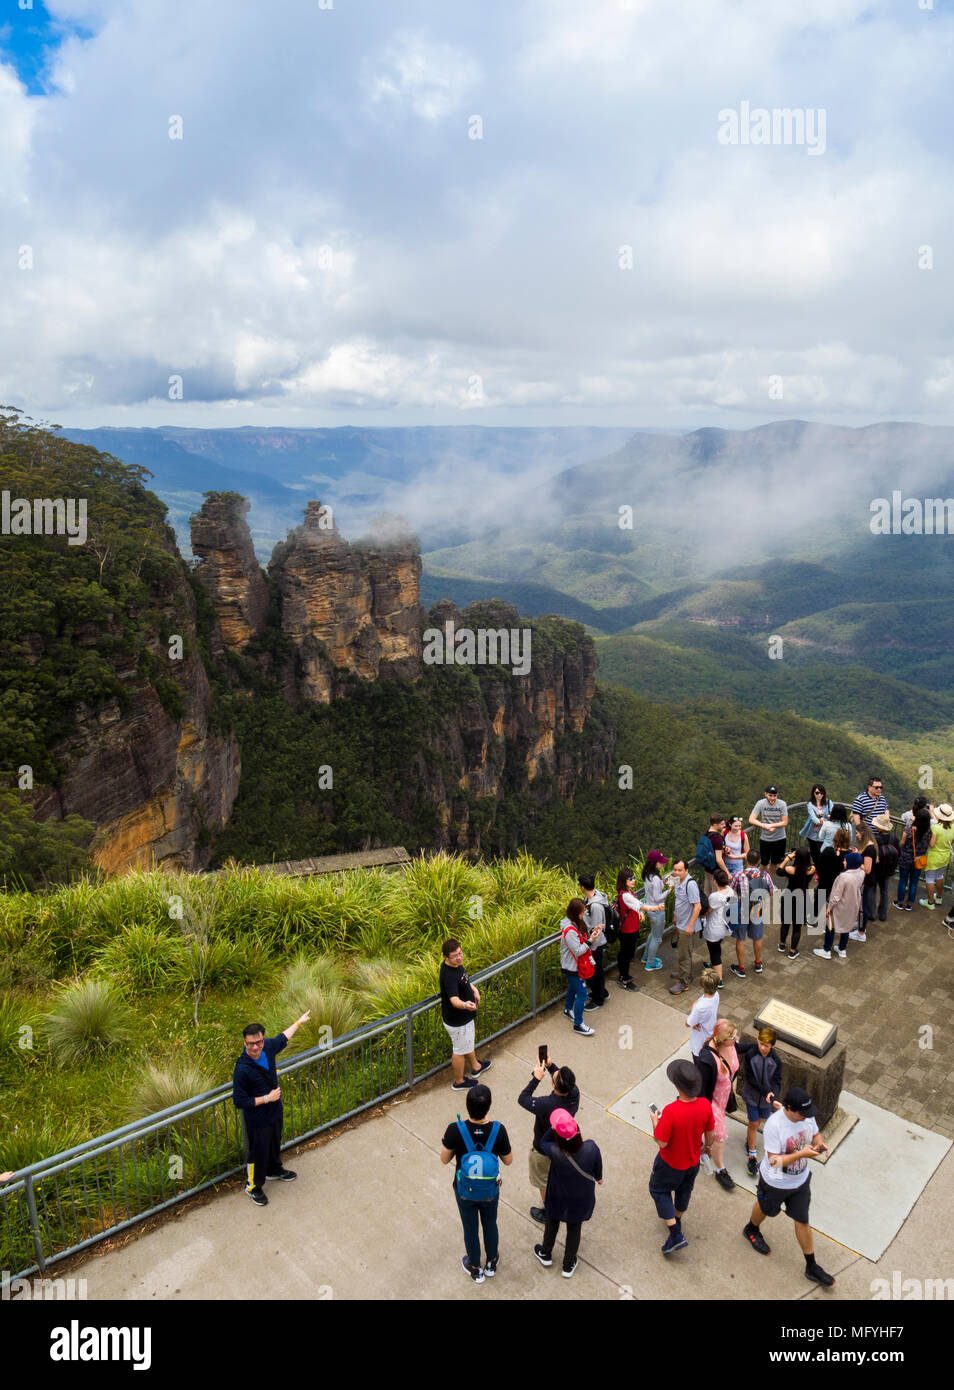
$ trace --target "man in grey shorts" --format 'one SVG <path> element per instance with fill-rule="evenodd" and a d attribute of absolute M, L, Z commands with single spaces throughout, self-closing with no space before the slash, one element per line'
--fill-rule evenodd
<path fill-rule="evenodd" d="M 788 804 L 779 798 L 777 789 L 773 784 L 765 788 L 765 796 L 757 802 L 749 818 L 749 824 L 760 829 L 759 847 L 761 867 L 765 869 L 770 866 L 777 868 L 785 857 L 788 819 Z"/>
<path fill-rule="evenodd" d="M 531 1185 L 539 1191 L 541 1207 L 530 1207 L 531 1218 L 544 1225 L 547 1216 L 543 1207 L 551 1160 L 541 1151 L 540 1142 L 551 1128 L 551 1114 L 557 1110 L 564 1110 L 574 1117 L 580 1104 L 580 1095 L 573 1071 L 567 1067 L 558 1068 L 547 1056 L 546 1064 L 539 1062 L 533 1069 L 531 1078 L 518 1098 L 518 1104 L 533 1114 L 535 1122 L 529 1160 L 529 1173 Z M 534 1093 L 547 1071 L 550 1075 L 552 1089 L 550 1094 L 537 1097 Z"/>

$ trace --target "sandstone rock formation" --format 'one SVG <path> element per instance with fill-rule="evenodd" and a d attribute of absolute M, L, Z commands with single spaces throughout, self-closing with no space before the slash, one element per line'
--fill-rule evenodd
<path fill-rule="evenodd" d="M 282 596 L 282 630 L 293 642 L 303 697 L 326 704 L 347 689 L 349 677 L 368 681 L 395 675 L 414 680 L 420 671 L 419 592 L 421 562 L 418 542 L 414 538 L 387 535 L 352 546 L 340 536 L 329 510 L 316 500 L 308 503 L 303 525 L 277 546 L 267 567 Z"/>
<path fill-rule="evenodd" d="M 200 511 L 191 521 L 191 543 L 194 554 L 199 558 L 196 574 L 210 595 L 218 620 L 212 639 L 212 652 L 218 656 L 223 649 L 239 651 L 264 627 L 268 604 L 268 586 L 254 552 L 251 534 L 245 517 L 250 504 L 238 495 L 213 493 L 206 498 Z"/>

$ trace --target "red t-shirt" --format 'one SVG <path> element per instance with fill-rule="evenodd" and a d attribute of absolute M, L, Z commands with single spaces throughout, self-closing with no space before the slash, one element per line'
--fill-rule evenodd
<path fill-rule="evenodd" d="M 676 1100 L 665 1107 L 655 1127 L 654 1138 L 668 1141 L 660 1150 L 660 1158 L 671 1167 L 678 1170 L 686 1170 L 700 1164 L 702 1137 L 705 1131 L 714 1129 L 714 1117 L 710 1102 L 701 1096 L 689 1101 Z"/>

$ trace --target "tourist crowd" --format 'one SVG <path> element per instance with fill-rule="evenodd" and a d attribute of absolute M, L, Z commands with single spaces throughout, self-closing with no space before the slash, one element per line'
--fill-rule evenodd
<path fill-rule="evenodd" d="M 585 873 L 560 925 L 560 963 L 567 984 L 563 1011 L 575 1033 L 589 1038 L 595 1032 L 583 1015 L 602 1008 L 608 999 L 605 950 L 616 943 L 617 984 L 622 991 L 638 989 L 632 975 L 640 948 L 644 973 L 659 971 L 671 895 L 671 933 L 677 950 L 670 994 L 689 990 L 698 941 L 709 961 L 701 973 L 702 993 L 686 1015 L 692 1061 L 674 1060 L 666 1070 L 677 1097 L 660 1112 L 650 1106 L 652 1135 L 658 1146 L 648 1190 L 667 1232 L 661 1253 L 668 1256 L 689 1245 L 682 1224 L 701 1165 L 728 1191 L 737 1186 L 726 1168 L 727 1116 L 745 1104 L 747 1172 L 757 1183 L 756 1200 L 742 1234 L 756 1252 L 769 1254 L 761 1223 L 784 1209 L 792 1219 L 809 1280 L 829 1288 L 835 1280 L 816 1263 L 809 1216 L 811 1159 L 826 1154 L 809 1094 L 795 1085 L 782 1092 L 782 1066 L 771 1027 L 743 1042 L 733 1021 L 718 1017 L 723 978 L 722 943 L 735 942 L 730 974 L 747 979 L 746 942 L 752 943 L 752 971 L 761 975 L 765 925 L 778 925 L 777 951 L 788 961 L 798 960 L 803 926 L 823 926 L 823 943 L 812 954 L 827 961 L 847 958 L 848 942 L 866 943 L 871 922 L 887 920 L 889 901 L 899 911 L 912 911 L 924 874 L 924 908 L 939 907 L 954 843 L 954 808 L 917 796 L 895 834 L 880 778 L 872 777 L 850 807 L 832 802 L 821 784 L 812 787 L 797 846 L 788 848 L 789 808 L 771 784 L 746 819 L 759 836 L 754 846 L 741 816 L 712 815 L 693 858 L 705 879 L 700 886 L 687 861 L 652 850 L 642 868 L 642 896 L 631 868 L 620 869 L 612 898 L 597 889 L 594 876 Z M 476 1284 L 496 1275 L 499 1261 L 497 1214 L 501 1164 L 513 1162 L 507 1128 L 490 1117 L 492 1095 L 482 1078 L 491 1060 L 477 1058 L 475 1016 L 480 997 L 465 971 L 461 943 L 453 938 L 444 943 L 441 973 L 442 1017 L 454 1050 L 453 1089 L 466 1092 L 467 1118 L 449 1126 L 442 1137 L 441 1161 L 455 1164 L 454 1190 L 465 1238 L 464 1273 Z M 546 1048 L 517 1100 L 535 1119 L 529 1155 L 529 1182 L 541 1201 L 529 1213 L 544 1229 L 532 1252 L 542 1266 L 551 1266 L 559 1228 L 565 1226 L 562 1272 L 569 1279 L 577 1268 L 583 1224 L 593 1216 L 604 1167 L 598 1145 L 583 1136 L 576 1117 L 581 1093 L 572 1069 L 552 1063 Z M 763 1157 L 759 1160 L 756 1137 L 763 1126 Z M 944 921 L 954 936 L 954 905 Z M 548 1078 L 549 1094 L 537 1089 Z"/>

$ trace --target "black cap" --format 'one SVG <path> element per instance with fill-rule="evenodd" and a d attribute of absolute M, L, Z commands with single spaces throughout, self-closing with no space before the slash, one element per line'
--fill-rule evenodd
<path fill-rule="evenodd" d="M 695 1063 L 678 1058 L 670 1062 L 666 1071 L 667 1077 L 673 1085 L 692 1097 L 698 1097 L 701 1090 L 702 1079 Z"/>
<path fill-rule="evenodd" d="M 802 1087 L 792 1086 L 781 1099 L 784 1107 L 800 1113 L 806 1118 L 811 1118 L 815 1116 L 816 1112 L 814 1104 L 806 1091 Z"/>
<path fill-rule="evenodd" d="M 765 793 L 773 793 L 777 794 L 777 789 L 774 785 L 770 785 L 765 788 Z"/>

